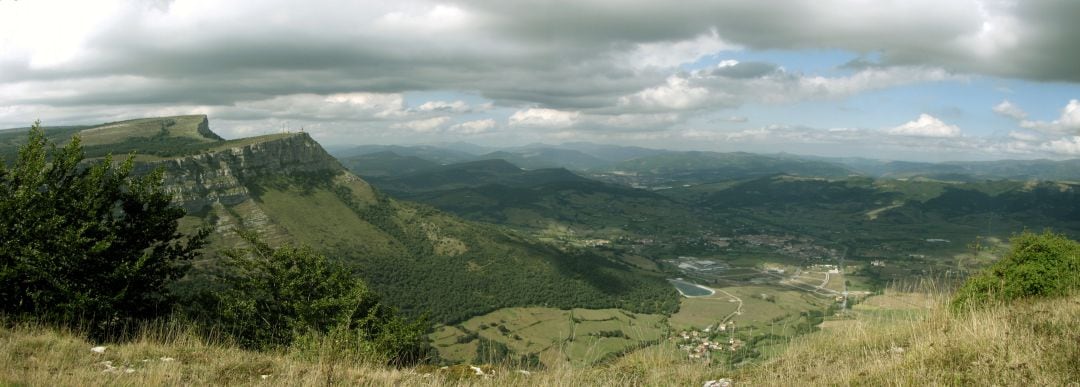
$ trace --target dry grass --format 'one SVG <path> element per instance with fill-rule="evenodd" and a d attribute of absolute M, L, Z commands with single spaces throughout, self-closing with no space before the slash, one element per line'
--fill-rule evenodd
<path fill-rule="evenodd" d="M 89 351 L 95 345 L 69 332 L 30 325 L 0 328 L 0 385 L 324 385 L 328 383 L 350 385 L 539 385 L 562 386 L 601 385 L 700 385 L 707 380 L 731 378 L 738 384 L 767 385 L 833 385 L 842 384 L 881 385 L 944 384 L 983 385 L 1065 385 L 1080 381 L 1080 295 L 1061 299 L 1016 304 L 958 316 L 938 307 L 917 321 L 866 321 L 797 338 L 786 351 L 763 363 L 732 369 L 684 360 L 685 356 L 668 343 L 643 349 L 606 364 L 589 367 L 558 366 L 526 375 L 511 369 L 485 370 L 494 376 L 477 377 L 469 366 L 393 369 L 362 362 L 350 362 L 325 355 L 305 356 L 289 353 L 255 353 L 213 343 L 177 326 L 160 326 L 130 343 L 109 345 L 104 355 Z M 104 362 L 110 362 L 118 371 L 108 372 Z"/>
<path fill-rule="evenodd" d="M 832 329 L 797 339 L 785 353 L 770 361 L 740 370 L 734 377 L 739 380 L 768 385 L 824 384 L 908 385 L 925 383 L 959 385 L 1063 385 L 1080 381 L 1080 296 L 1033 302 L 1022 302 L 960 316 L 952 315 L 942 303 L 925 318 L 915 321 L 869 322 L 848 325 L 845 329 Z"/>

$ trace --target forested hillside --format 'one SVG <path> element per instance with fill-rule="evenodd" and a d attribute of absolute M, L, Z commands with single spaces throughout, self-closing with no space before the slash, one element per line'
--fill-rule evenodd
<path fill-rule="evenodd" d="M 429 207 L 394 200 L 345 170 L 305 133 L 289 133 L 226 141 L 209 131 L 205 116 L 145 119 L 67 130 L 61 134 L 81 133 L 89 155 L 136 152 L 136 171 L 163 167 L 165 186 L 189 213 L 181 222 L 189 231 L 207 224 L 214 229 L 204 255 L 195 260 L 195 270 L 176 286 L 180 294 L 190 294 L 211 285 L 220 271 L 218 252 L 244 244 L 234 229 L 255 231 L 273 245 L 286 243 L 307 245 L 341 263 L 367 281 L 387 302 L 411 316 L 427 316 L 433 322 L 452 322 L 508 306 L 530 306 L 620 308 L 638 312 L 668 312 L 676 308 L 676 293 L 661 277 L 585 251 L 560 250 L 499 227 L 468 222 Z"/>

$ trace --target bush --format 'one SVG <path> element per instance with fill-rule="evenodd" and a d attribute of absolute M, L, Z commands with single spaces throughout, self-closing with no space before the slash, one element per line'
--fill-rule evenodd
<path fill-rule="evenodd" d="M 952 303 L 953 309 L 978 308 L 996 302 L 1007 302 L 1018 298 L 1064 296 L 1080 287 L 1080 244 L 1061 235 L 1047 231 L 1041 234 L 1025 232 L 1011 238 L 1012 247 L 1005 257 L 983 272 L 967 280 L 954 297 Z"/>
<path fill-rule="evenodd" d="M 133 320 L 157 317 L 171 312 L 174 300 L 165 286 L 184 274 L 190 261 L 205 242 L 208 228 L 186 238 L 177 230 L 185 211 L 172 203 L 172 196 L 163 189 L 163 171 L 159 169 L 141 178 L 131 177 L 133 157 L 116 165 L 110 156 L 93 163 L 85 163 L 79 136 L 74 137 L 66 147 L 59 148 L 47 139 L 37 121 L 30 130 L 28 142 L 20 148 L 14 165 L 10 170 L 0 161 L 0 309 L 6 315 L 27 316 L 89 329 L 96 337 Z"/>
<path fill-rule="evenodd" d="M 288 246 L 273 248 L 263 242 L 253 233 L 241 232 L 242 236 L 252 247 L 227 250 L 225 265 L 229 268 L 223 278 L 224 289 L 210 293 L 209 309 L 200 313 L 213 325 L 235 338 L 241 346 L 254 349 L 290 348 L 305 350 L 330 342 L 337 353 L 365 359 L 377 358 L 392 364 L 416 363 L 430 353 L 424 320 L 409 322 L 397 315 L 395 310 L 381 303 L 379 297 L 348 271 L 308 248 Z"/>

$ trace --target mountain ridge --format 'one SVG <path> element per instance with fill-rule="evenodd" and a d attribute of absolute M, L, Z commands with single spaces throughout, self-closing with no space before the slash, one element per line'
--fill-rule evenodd
<path fill-rule="evenodd" d="M 207 256 L 195 263 L 196 270 L 175 287 L 178 294 L 212 286 L 218 267 L 213 253 L 242 243 L 232 230 L 239 228 L 256 231 L 272 244 L 305 244 L 344 264 L 393 304 L 410 316 L 428 315 L 434 322 L 450 323 L 505 307 L 550 305 L 556 307 L 621 308 L 636 312 L 670 311 L 676 307 L 676 293 L 660 276 L 639 271 L 614 260 L 581 251 L 562 250 L 497 226 L 468 222 L 429 207 L 392 199 L 346 169 L 306 133 L 284 133 L 242 139 L 224 140 L 208 139 L 171 157 L 169 153 L 135 156 L 138 173 L 163 167 L 166 188 L 189 213 L 180 223 L 189 230 L 208 223 L 213 229 Z M 141 131 L 117 125 L 94 134 L 110 140 L 102 146 L 150 145 L 151 149 L 162 149 Z M 161 124 L 169 119 L 148 119 L 135 124 Z M 491 163 L 507 170 L 513 167 L 500 161 Z M 176 130 L 176 137 L 192 132 Z M 190 127 L 198 134 L 198 122 Z M 126 131 L 124 136 L 109 130 Z"/>

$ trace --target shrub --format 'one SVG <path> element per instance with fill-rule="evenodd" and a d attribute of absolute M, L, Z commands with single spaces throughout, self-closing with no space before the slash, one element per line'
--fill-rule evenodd
<path fill-rule="evenodd" d="M 1002 259 L 983 272 L 967 280 L 954 297 L 952 303 L 953 309 L 976 308 L 996 302 L 1007 302 L 1018 298 L 1063 296 L 1080 287 L 1080 244 L 1061 235 L 1047 231 L 1041 234 L 1025 232 L 1011 238 L 1012 248 Z"/>
<path fill-rule="evenodd" d="M 285 246 L 273 249 L 252 233 L 240 232 L 251 247 L 225 251 L 227 271 L 223 279 L 224 288 L 209 295 L 211 305 L 202 314 L 210 323 L 233 337 L 244 347 L 256 349 L 292 347 L 303 349 L 325 341 L 333 342 L 335 351 L 361 358 L 378 358 L 392 364 L 416 363 L 429 354 L 430 347 L 426 339 L 426 325 L 423 320 L 410 322 L 397 315 L 395 310 L 381 303 L 379 297 L 350 272 L 306 247 Z"/>

